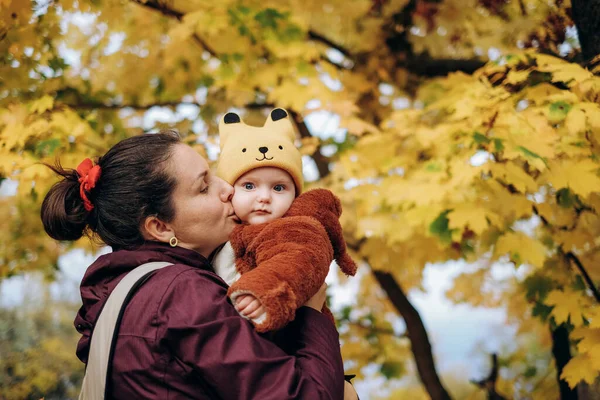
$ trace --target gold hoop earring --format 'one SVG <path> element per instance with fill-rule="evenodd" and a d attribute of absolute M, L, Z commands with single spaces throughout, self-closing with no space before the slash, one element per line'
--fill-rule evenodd
<path fill-rule="evenodd" d="M 174 236 L 170 239 L 169 243 L 171 247 L 176 247 L 178 244 L 178 239 Z"/>

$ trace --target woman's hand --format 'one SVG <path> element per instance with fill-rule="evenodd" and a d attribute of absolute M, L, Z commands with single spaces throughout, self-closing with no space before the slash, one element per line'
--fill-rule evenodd
<path fill-rule="evenodd" d="M 356 391 L 352 384 L 345 380 L 344 385 L 344 400 L 358 400 L 358 396 Z"/>
<path fill-rule="evenodd" d="M 323 284 L 316 294 L 307 301 L 307 302 L 303 305 L 314 309 L 317 311 L 321 312 L 325 303 L 326 299 L 326 291 L 327 285 L 328 284 L 324 283 Z"/>
<path fill-rule="evenodd" d="M 236 310 L 243 316 L 250 319 L 255 319 L 259 317 L 266 312 L 265 308 L 263 307 L 261 302 L 254 296 L 250 294 L 242 294 L 237 297 L 235 305 Z"/>

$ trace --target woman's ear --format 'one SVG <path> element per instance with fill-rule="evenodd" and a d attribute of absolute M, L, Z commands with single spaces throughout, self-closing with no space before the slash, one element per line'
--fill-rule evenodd
<path fill-rule="evenodd" d="M 170 225 L 164 222 L 155 216 L 147 216 L 143 224 L 143 232 L 146 239 L 159 241 L 160 242 L 168 243 L 175 234 L 173 230 Z"/>

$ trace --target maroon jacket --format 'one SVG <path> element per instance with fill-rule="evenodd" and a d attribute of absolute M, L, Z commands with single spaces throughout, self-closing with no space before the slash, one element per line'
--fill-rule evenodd
<path fill-rule="evenodd" d="M 109 385 L 113 399 L 292 399 L 343 399 L 344 376 L 337 331 L 325 315 L 306 307 L 299 309 L 293 322 L 277 333 L 274 339 L 278 344 L 257 333 L 250 322 L 240 317 L 227 298 L 227 286 L 214 272 L 206 259 L 194 251 L 154 242 L 144 245 L 136 251 L 120 250 L 100 257 L 87 270 L 81 284 L 82 306 L 75 320 L 75 326 L 82 335 L 77 348 L 77 355 L 83 362 L 87 361 L 92 328 L 107 297 L 121 279 L 132 269 L 146 262 L 164 261 L 176 264 L 158 271 L 138 290 L 125 310 L 117 339 Z"/>

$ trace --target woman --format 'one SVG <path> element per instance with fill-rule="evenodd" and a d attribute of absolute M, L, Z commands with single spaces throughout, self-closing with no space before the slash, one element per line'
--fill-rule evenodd
<path fill-rule="evenodd" d="M 77 356 L 86 363 L 94 324 L 106 299 L 120 280 L 135 267 L 151 261 L 166 261 L 174 264 L 155 273 L 134 295 L 123 315 L 108 381 L 110 397 L 117 399 L 288 399 L 341 399 L 344 395 L 343 369 L 336 328 L 319 312 L 325 300 L 324 288 L 298 311 L 296 319 L 276 336 L 285 340 L 278 345 L 257 334 L 249 322 L 241 318 L 227 299 L 227 286 L 214 272 L 209 262 L 210 256 L 228 237 L 237 221 L 231 205 L 232 187 L 212 174 L 206 161 L 190 147 L 181 143 L 176 134 L 168 132 L 131 137 L 115 145 L 94 165 L 87 159 L 76 170 L 66 170 L 59 166 L 52 168 L 64 178 L 50 189 L 43 202 L 41 214 L 46 232 L 56 240 L 75 240 L 87 233 L 113 248 L 113 252 L 100 257 L 87 270 L 81 284 L 82 306 L 75 320 L 76 328 L 82 335 L 77 348 Z"/>

